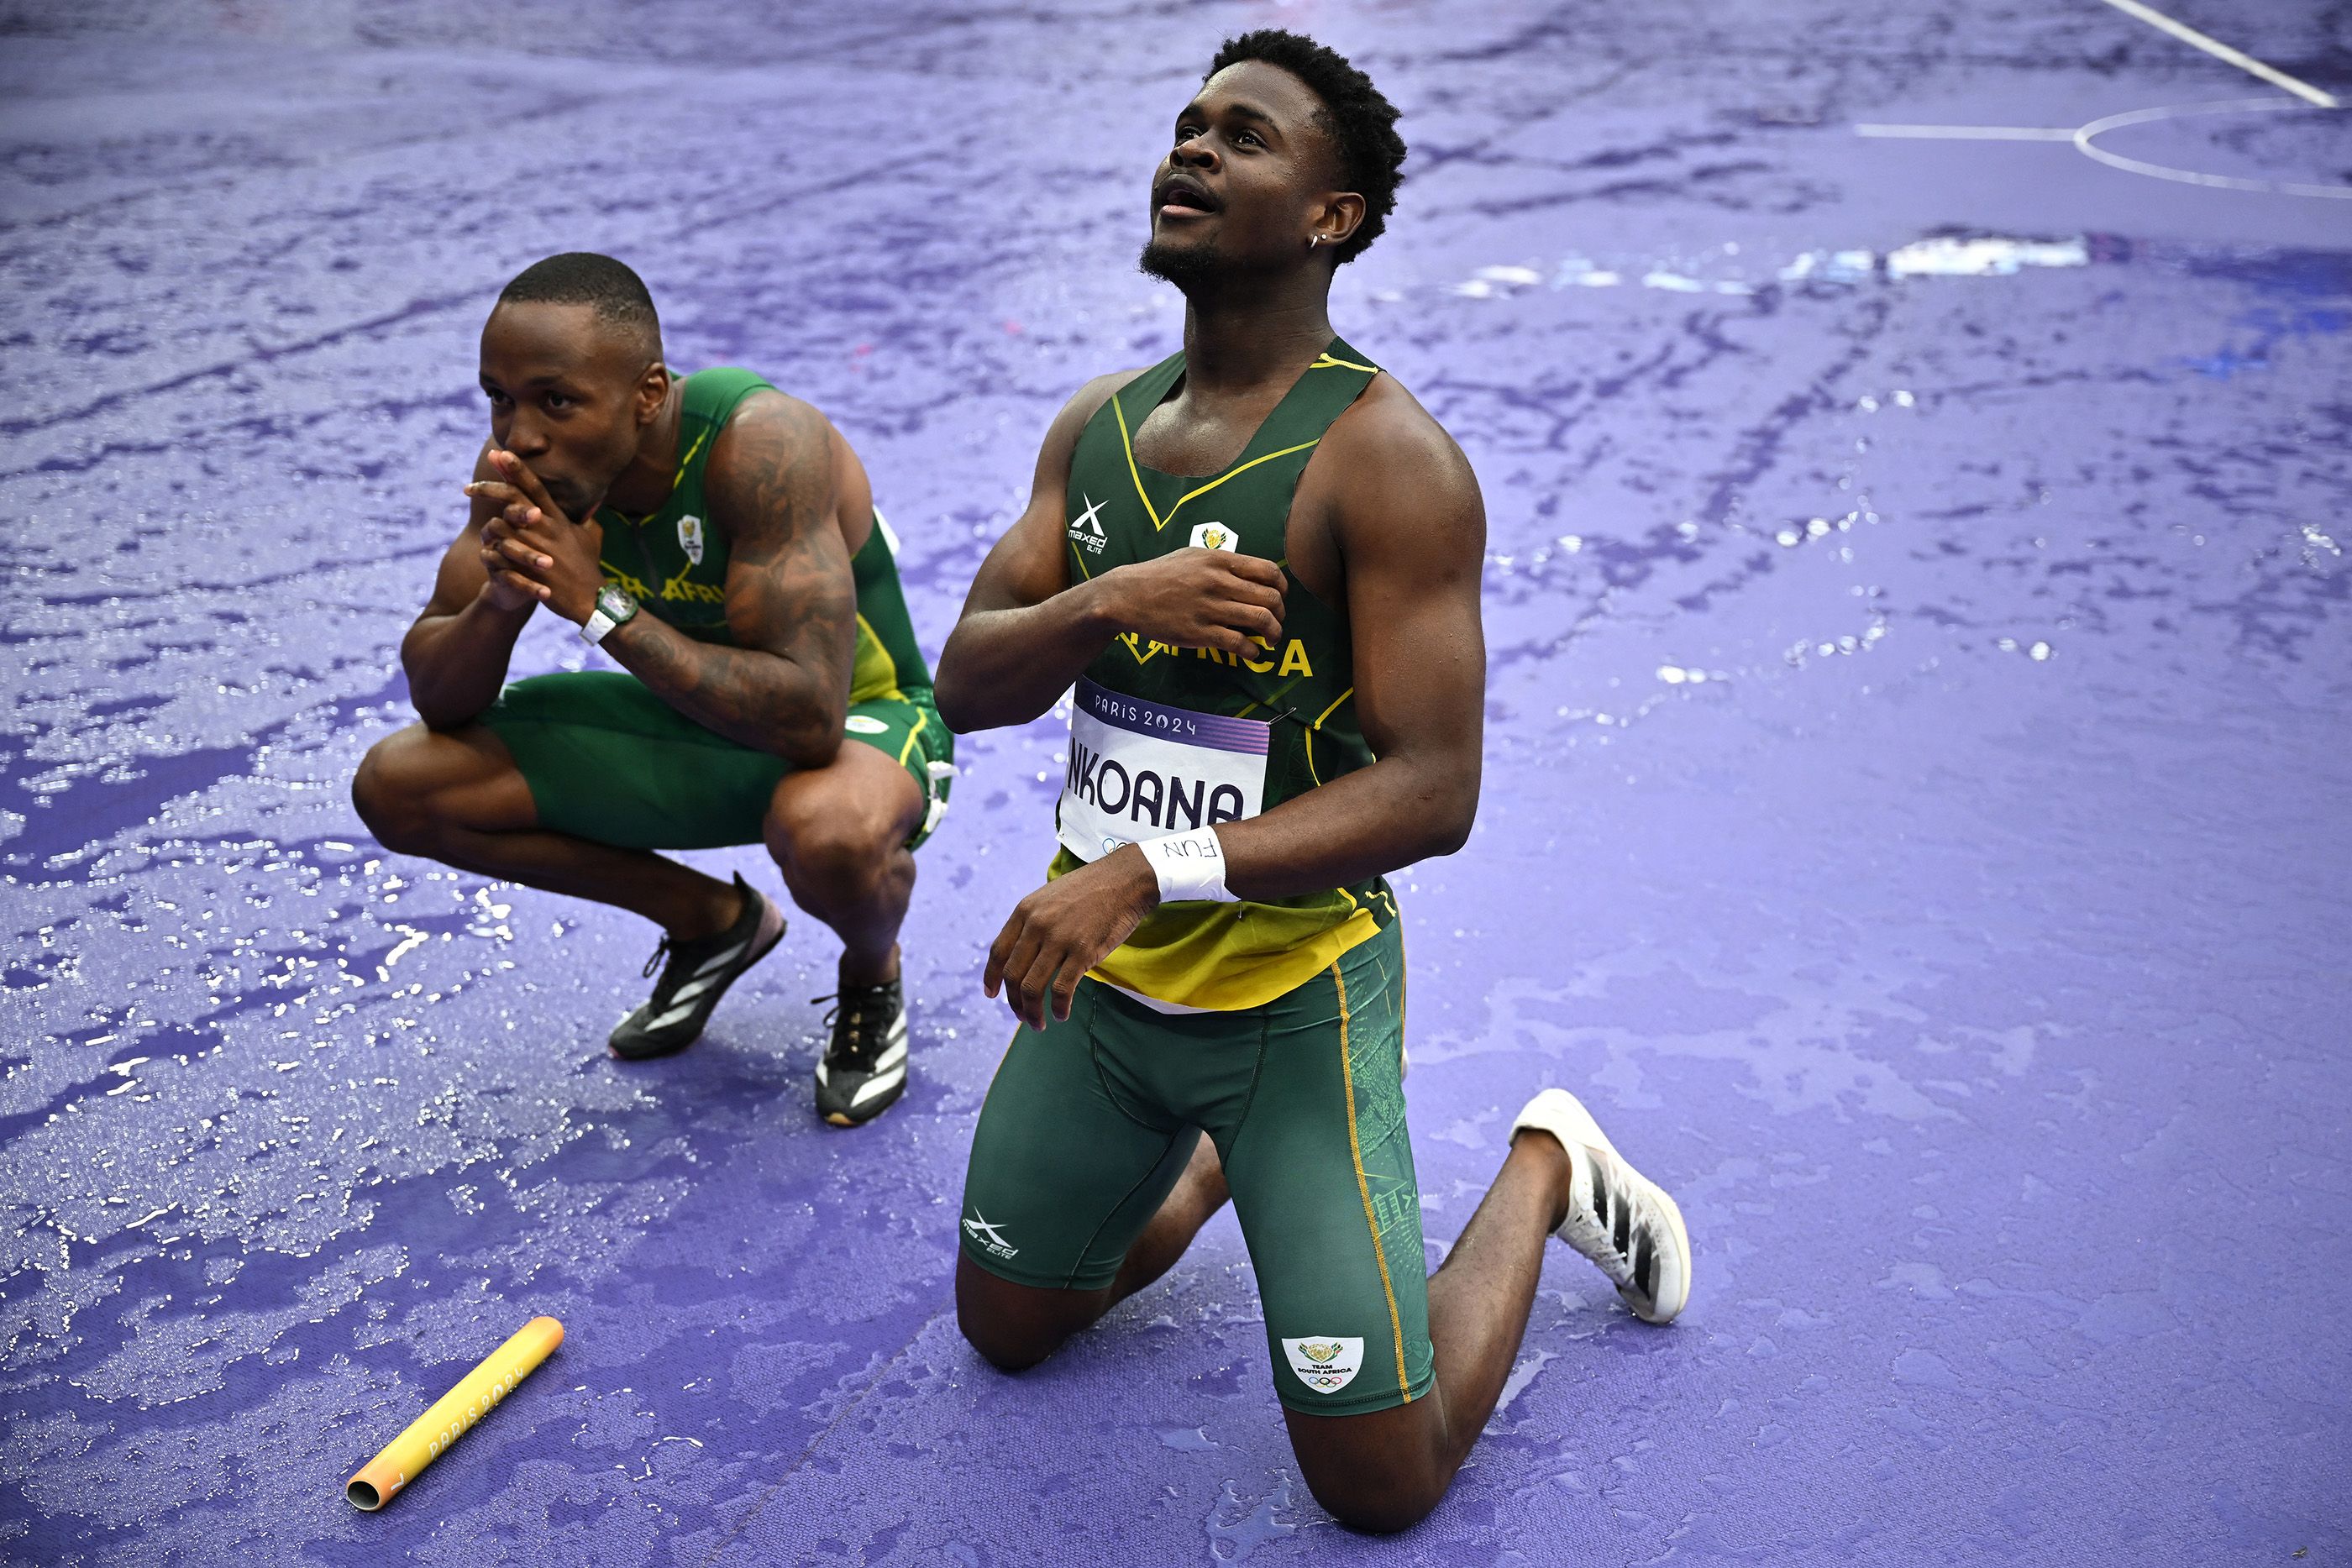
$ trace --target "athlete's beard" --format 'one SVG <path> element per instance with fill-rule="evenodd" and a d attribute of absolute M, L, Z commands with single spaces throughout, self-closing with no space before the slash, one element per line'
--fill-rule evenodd
<path fill-rule="evenodd" d="M 1189 296 L 1197 289 L 1205 289 L 1224 281 L 1233 270 L 1211 246 L 1170 245 L 1155 239 L 1148 244 L 1139 256 L 1138 267 L 1144 274 L 1167 281 Z"/>

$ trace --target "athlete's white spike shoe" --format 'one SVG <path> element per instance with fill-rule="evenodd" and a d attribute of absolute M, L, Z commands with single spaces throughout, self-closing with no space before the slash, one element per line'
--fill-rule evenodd
<path fill-rule="evenodd" d="M 1565 1090 L 1550 1087 L 1531 1100 L 1514 1121 L 1513 1133 L 1530 1127 L 1551 1134 L 1569 1154 L 1574 1171 L 1569 1212 L 1554 1234 L 1599 1267 L 1617 1287 L 1621 1298 L 1643 1321 L 1661 1324 L 1673 1321 L 1688 1300 L 1692 1252 L 1684 1221 L 1673 1198 L 1624 1161 L 1579 1100 Z"/>

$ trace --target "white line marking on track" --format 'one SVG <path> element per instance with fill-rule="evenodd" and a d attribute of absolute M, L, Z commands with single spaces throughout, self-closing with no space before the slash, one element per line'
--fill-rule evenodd
<path fill-rule="evenodd" d="M 2333 199 L 2352 199 L 2352 184 L 2327 185 L 2252 179 L 2182 170 L 2132 158 L 2095 146 L 2095 138 L 2129 126 L 2169 119 L 2238 112 L 2273 112 L 2295 110 L 2296 106 L 2284 100 L 2264 98 L 2144 110 L 2109 116 L 2085 124 L 2071 138 L 2078 150 L 2096 161 L 2122 170 L 2158 179 L 2210 187 Z"/>
<path fill-rule="evenodd" d="M 2037 141 L 2072 141 L 2076 132 L 2071 129 L 1993 126 L 1858 123 L 1852 127 L 1855 134 L 1867 138 Z"/>
<path fill-rule="evenodd" d="M 2336 98 L 2226 45 L 2136 0 L 2105 0 L 2110 5 L 2252 75 L 2296 95 L 2324 109 L 2341 108 Z"/>

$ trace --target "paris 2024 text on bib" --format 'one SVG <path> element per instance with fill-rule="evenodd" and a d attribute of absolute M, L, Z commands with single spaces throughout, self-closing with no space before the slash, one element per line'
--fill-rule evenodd
<path fill-rule="evenodd" d="M 1267 722 L 1213 716 L 1113 693 L 1083 677 L 1076 685 L 1066 779 L 1058 812 L 1059 841 L 1079 860 L 1092 862 L 1127 843 L 1256 816 L 1261 811 L 1271 728 Z"/>

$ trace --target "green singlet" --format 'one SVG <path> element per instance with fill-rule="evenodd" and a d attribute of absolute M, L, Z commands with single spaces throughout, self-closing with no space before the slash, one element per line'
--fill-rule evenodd
<path fill-rule="evenodd" d="M 705 849 L 760 841 L 772 790 L 790 765 L 717 734 L 677 712 L 626 671 L 544 674 L 511 684 L 481 719 L 508 746 L 531 790 L 541 826 L 623 848 Z M 599 510 L 604 577 L 627 589 L 648 612 L 698 641 L 732 645 L 723 604 L 730 549 L 724 533 L 708 524 L 705 483 L 709 450 L 743 399 L 772 386 L 751 371 L 726 367 L 697 372 L 682 382 L 678 465 L 670 494 L 658 509 L 635 517 L 609 507 Z M 929 807 L 915 843 L 927 837 L 946 808 L 953 741 L 933 707 L 931 675 L 917 643 L 896 570 L 896 540 L 877 509 L 870 533 L 851 561 L 856 593 L 856 641 L 845 737 L 890 754 L 914 778 Z"/>
<path fill-rule="evenodd" d="M 1404 965 L 1396 906 L 1381 878 L 1276 903 L 1165 904 L 1079 984 L 1069 1019 L 1017 1032 L 991 1087 L 973 1141 L 961 1223 L 963 1257 L 998 1276 L 1036 1288 L 1090 1290 L 1108 1284 L 1204 1134 L 1214 1142 L 1255 1270 L 1278 1397 L 1293 1410 L 1334 1416 L 1380 1410 L 1420 1397 L 1433 1377 L 1418 1195 L 1402 1092 Z M 1251 816 L 1371 762 L 1356 715 L 1349 628 L 1342 610 L 1318 600 L 1292 577 L 1280 643 L 1247 661 L 1123 637 L 1091 663 L 1078 689 L 1052 875 L 1065 874 L 1118 843 Z M 1135 378 L 1090 419 L 1073 454 L 1066 518 L 1073 581 L 1189 546 L 1235 549 L 1282 563 L 1293 491 L 1323 434 L 1380 371 L 1336 339 L 1271 413 L 1230 468 L 1206 479 L 1161 475 L 1136 461 L 1131 434 L 1182 380 L 1181 353 Z"/>
<path fill-rule="evenodd" d="M 1132 432 L 1180 383 L 1185 362 L 1181 353 L 1141 373 L 1105 404 L 1083 430 L 1071 461 L 1066 535 L 1074 581 L 1193 545 L 1230 549 L 1286 565 L 1286 527 L 1292 494 L 1323 434 L 1380 372 L 1336 339 L 1269 414 L 1231 467 L 1209 479 L 1171 476 L 1140 465 L 1132 453 Z M 1250 661 L 1204 649 L 1180 650 L 1129 634 L 1116 640 L 1087 667 L 1086 678 L 1103 691 L 1187 712 L 1270 723 L 1263 789 L 1263 810 L 1367 765 L 1372 758 L 1356 717 L 1349 632 L 1343 612 L 1290 580 L 1280 645 Z M 1377 877 L 1351 886 L 1270 902 L 1188 903 L 1161 907 L 1093 973 L 1130 992 L 1179 1007 L 1223 1009 L 1254 1007 L 1288 992 L 1397 918 L 1396 904 L 1384 880 Z M 1205 824 L 1177 815 L 1171 802 L 1120 801 L 1133 838 Z M 1066 787 L 1094 792 L 1074 746 Z M 1080 862 L 1065 847 L 1048 873 L 1058 877 Z"/>

